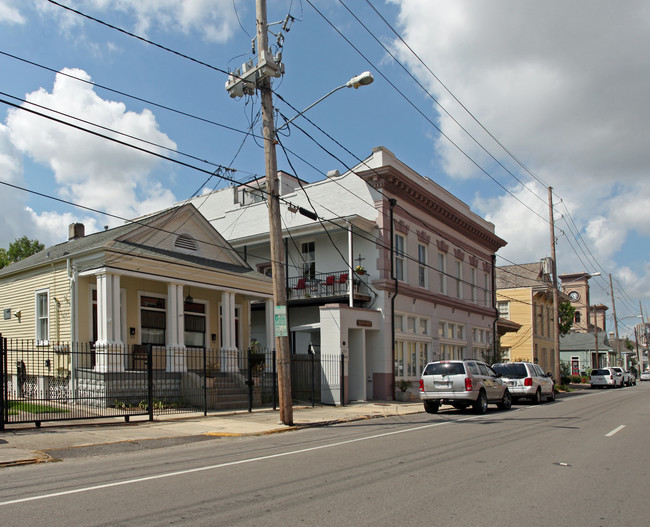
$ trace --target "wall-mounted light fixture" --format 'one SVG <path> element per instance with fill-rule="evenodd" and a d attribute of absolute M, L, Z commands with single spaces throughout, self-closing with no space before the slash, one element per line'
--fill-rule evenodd
<path fill-rule="evenodd" d="M 22 313 L 20 309 L 14 313 L 14 315 L 18 320 L 20 323 L 21 319 Z"/>

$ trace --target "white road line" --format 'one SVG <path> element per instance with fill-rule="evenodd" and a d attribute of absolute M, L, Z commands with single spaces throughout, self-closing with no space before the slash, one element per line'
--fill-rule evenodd
<path fill-rule="evenodd" d="M 133 479 L 65 491 L 46 494 L 0 502 L 0 506 L 15 504 L 75 494 L 138 483 L 194 473 L 250 463 L 299 454 L 370 440 L 406 433 L 418 431 L 453 423 L 457 421 L 444 421 L 402 430 L 395 431 L 328 444 L 309 448 L 229 462 L 213 465 Z M 480 418 L 486 416 L 477 416 L 459 420 L 463 421 Z"/>
<path fill-rule="evenodd" d="M 618 427 L 606 434 L 605 437 L 610 437 L 612 436 L 624 428 L 625 428 L 625 425 L 622 425 Z"/>

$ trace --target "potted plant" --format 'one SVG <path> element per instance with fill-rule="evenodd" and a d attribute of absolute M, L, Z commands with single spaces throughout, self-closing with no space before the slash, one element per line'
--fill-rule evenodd
<path fill-rule="evenodd" d="M 366 274 L 366 270 L 363 266 L 359 265 L 357 265 L 354 269 L 355 273 L 359 275 L 364 275 Z"/>
<path fill-rule="evenodd" d="M 399 391 L 396 392 L 396 399 L 403 402 L 410 400 L 411 396 L 407 391 L 411 385 L 411 381 L 404 379 L 399 379 L 396 384 Z"/>

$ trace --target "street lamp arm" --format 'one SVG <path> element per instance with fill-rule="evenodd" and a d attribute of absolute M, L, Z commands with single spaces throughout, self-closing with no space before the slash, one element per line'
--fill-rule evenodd
<path fill-rule="evenodd" d="M 370 72 L 365 72 L 354 77 L 344 84 L 335 88 L 323 96 L 296 115 L 287 121 L 275 130 L 276 133 L 286 127 L 297 118 L 301 116 L 328 97 L 334 93 L 344 88 L 357 88 L 371 84 L 374 80 L 374 78 Z"/>

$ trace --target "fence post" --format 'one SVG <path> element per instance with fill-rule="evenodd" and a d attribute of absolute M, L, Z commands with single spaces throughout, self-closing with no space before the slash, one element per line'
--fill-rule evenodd
<path fill-rule="evenodd" d="M 253 390 L 252 367 L 252 352 L 251 348 L 248 348 L 247 353 L 247 377 L 246 384 L 248 388 L 248 412 L 251 413 L 253 404 Z"/>
<path fill-rule="evenodd" d="M 344 369 L 345 362 L 345 358 L 344 354 L 341 354 L 340 373 L 340 388 L 341 400 L 340 402 L 341 406 L 345 406 L 345 388 L 344 379 L 345 367 Z"/>
<path fill-rule="evenodd" d="M 7 389 L 7 379 L 5 378 L 6 352 L 6 339 L 3 338 L 0 332 L 0 379 L 2 379 L 2 384 L 0 392 L 0 431 L 4 432 L 5 428 L 5 422 L 8 418 L 8 410 L 6 407 L 6 401 L 5 397 Z"/>
<path fill-rule="evenodd" d="M 148 387 L 148 407 L 149 421 L 153 421 L 154 417 L 153 410 L 154 412 L 153 379 L 153 368 L 152 345 L 148 343 L 147 348 L 147 365 Z"/>
<path fill-rule="evenodd" d="M 273 382 L 273 411 L 277 410 L 277 355 L 275 347 L 272 352 L 273 362 L 273 376 L 272 374 Z"/>
<path fill-rule="evenodd" d="M 204 416 L 207 416 L 207 360 L 206 349 L 204 345 L 203 350 L 203 388 L 204 410 Z"/>
<path fill-rule="evenodd" d="M 312 396 L 312 407 L 315 407 L 315 354 L 313 350 L 310 352 L 311 356 L 311 376 Z"/>

